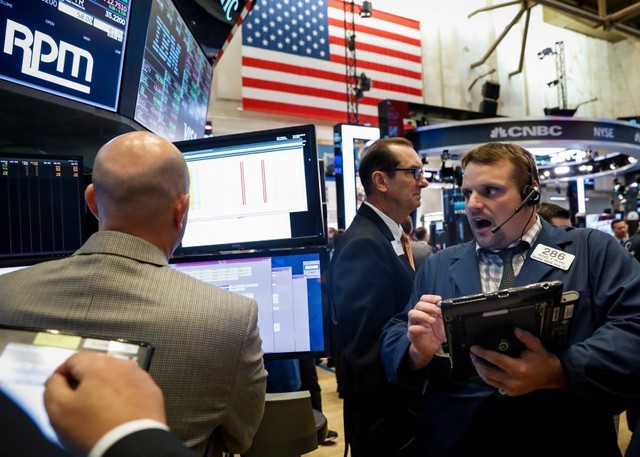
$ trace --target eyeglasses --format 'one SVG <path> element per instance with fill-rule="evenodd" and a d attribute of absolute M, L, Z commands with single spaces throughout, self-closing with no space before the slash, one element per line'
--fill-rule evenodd
<path fill-rule="evenodd" d="M 422 167 L 416 167 L 414 168 L 393 168 L 383 169 L 380 171 L 403 171 L 412 172 L 413 174 L 413 179 L 418 180 L 424 175 L 424 171 Z"/>

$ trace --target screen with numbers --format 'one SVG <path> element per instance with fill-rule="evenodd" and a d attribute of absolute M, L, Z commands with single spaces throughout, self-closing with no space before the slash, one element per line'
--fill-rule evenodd
<path fill-rule="evenodd" d="M 130 45 L 127 52 L 127 65 L 122 101 L 122 114 L 133 119 L 151 131 L 171 141 L 203 138 L 213 69 L 204 52 L 196 41 L 192 33 L 171 0 L 143 0 L 136 4 L 133 14 Z"/>
<path fill-rule="evenodd" d="M 81 157 L 65 157 L 18 155 L 2 154 L 0 158 L 0 195 L 4 196 L 0 201 L 0 263 L 9 264 L 16 261 L 27 262 L 32 259 L 34 262 L 51 257 L 70 255 L 83 244 L 84 212 L 84 192 Z"/>
<path fill-rule="evenodd" d="M 129 0 L 1 0 L 0 8 L 0 79 L 116 112 L 119 96 L 127 31 L 130 11 Z"/>

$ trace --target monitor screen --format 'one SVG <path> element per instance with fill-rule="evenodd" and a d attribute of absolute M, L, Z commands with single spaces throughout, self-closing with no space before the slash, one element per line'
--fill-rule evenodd
<path fill-rule="evenodd" d="M 129 0 L 20 0 L 8 2 L 0 0 L 0 28 L 2 40 L 0 47 L 0 78 L 15 83 L 116 112 L 119 95 L 130 7 Z"/>
<path fill-rule="evenodd" d="M 218 287 L 255 299 L 258 305 L 259 316 L 258 323 L 265 355 L 275 357 L 322 356 L 325 350 L 325 311 L 324 282 L 328 264 L 328 254 L 325 248 L 303 248 L 305 249 L 275 251 L 260 253 L 239 253 L 213 256 L 173 259 L 171 266 L 177 270 Z"/>
<path fill-rule="evenodd" d="M 83 241 L 84 213 L 84 192 L 81 157 L 64 157 L 20 155 L 5 155 L 0 155 L 0 222 L 0 261 L 9 260 L 39 259 L 50 257 L 69 255 L 79 248 Z"/>
<path fill-rule="evenodd" d="M 171 141 L 177 141 L 202 138 L 204 134 L 213 68 L 185 22 L 171 0 L 142 0 L 135 3 L 132 15 L 132 28 L 130 34 L 121 109 L 122 114 L 133 119 L 151 131 Z"/>
<path fill-rule="evenodd" d="M 186 230 L 177 254 L 246 249 L 266 249 L 326 244 L 315 131 L 313 124 L 292 127 L 215 137 L 175 143 L 183 153 L 189 167 L 191 176 L 191 200 Z"/>
<path fill-rule="evenodd" d="M 587 214 L 585 218 L 585 227 L 597 229 L 613 236 L 613 232 L 611 226 L 612 221 L 614 220 L 615 216 L 610 214 Z"/>

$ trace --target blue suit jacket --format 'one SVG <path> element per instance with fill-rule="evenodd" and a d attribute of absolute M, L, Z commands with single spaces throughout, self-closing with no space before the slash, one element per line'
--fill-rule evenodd
<path fill-rule="evenodd" d="M 371 449 L 379 455 L 390 453 L 406 442 L 405 435 L 412 434 L 405 422 L 415 423 L 414 416 L 408 413 L 408 408 L 415 410 L 417 406 L 417 398 L 408 396 L 406 389 L 388 382 L 380 357 L 380 340 L 382 329 L 389 319 L 404 308 L 411 291 L 415 272 L 411 268 L 405 255 L 398 255 L 391 244 L 393 236 L 389 228 L 369 206 L 363 204 L 348 229 L 336 244 L 331 264 L 329 284 L 338 341 L 338 364 L 337 373 L 344 393 L 345 427 L 346 439 L 352 443 L 352 456 L 361 455 L 357 449 L 363 449 L 362 455 L 367 455 L 367 449 Z"/>
<path fill-rule="evenodd" d="M 565 290 L 579 291 L 580 299 L 575 311 L 569 347 L 558 353 L 571 383 L 571 390 L 544 390 L 517 397 L 502 396 L 481 380 L 457 382 L 450 379 L 449 359 L 436 357 L 426 368 L 417 372 L 409 372 L 403 364 L 409 344 L 407 337 L 407 313 L 424 293 L 440 294 L 443 299 L 482 292 L 475 242 L 453 246 L 427 259 L 418 274 L 406 309 L 391 320 L 384 330 L 382 355 L 388 375 L 393 382 L 405 383 L 423 390 L 420 414 L 419 449 L 431 456 L 476 455 L 557 455 L 619 455 L 612 415 L 640 398 L 640 268 L 638 264 L 611 236 L 596 230 L 555 227 L 543 221 L 543 227 L 516 280 L 515 286 L 550 280 L 562 280 Z M 532 259 L 530 255 L 539 243 L 576 256 L 567 272 Z"/>

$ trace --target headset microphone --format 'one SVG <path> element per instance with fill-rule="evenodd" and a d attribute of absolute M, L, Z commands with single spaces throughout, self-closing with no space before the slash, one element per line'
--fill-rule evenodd
<path fill-rule="evenodd" d="M 491 233 L 495 233 L 501 229 L 501 227 L 511 220 L 514 216 L 524 208 L 531 200 L 535 200 L 538 196 L 540 192 L 538 187 L 532 186 L 530 191 L 523 200 L 509 217 L 504 221 L 491 229 Z"/>

